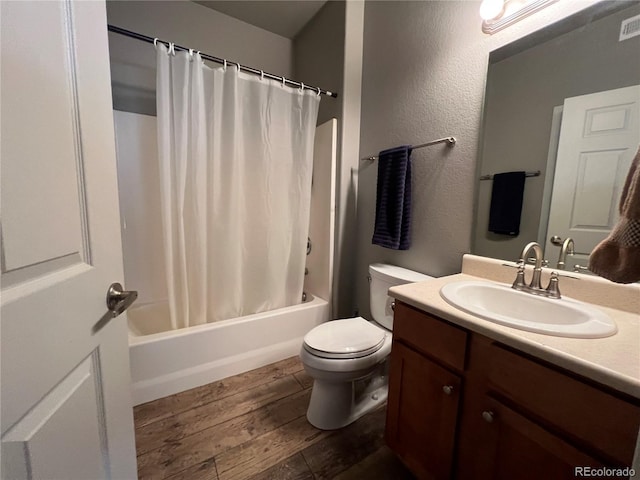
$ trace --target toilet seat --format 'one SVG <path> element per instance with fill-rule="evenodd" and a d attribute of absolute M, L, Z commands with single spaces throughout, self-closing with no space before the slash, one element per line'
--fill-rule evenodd
<path fill-rule="evenodd" d="M 303 348 L 317 357 L 331 359 L 345 359 L 365 357 L 378 351 L 384 343 L 387 333 L 381 328 L 377 327 L 370 322 L 361 317 L 330 321 L 320 325 L 311 330 L 304 338 Z"/>

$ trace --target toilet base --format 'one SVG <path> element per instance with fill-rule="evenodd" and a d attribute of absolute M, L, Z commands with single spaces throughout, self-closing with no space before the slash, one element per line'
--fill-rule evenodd
<path fill-rule="evenodd" d="M 332 382 L 324 380 L 314 380 L 311 398 L 307 412 L 307 419 L 315 427 L 324 430 L 332 430 L 344 427 L 352 423 L 362 416 L 386 401 L 388 392 L 387 362 L 382 362 L 371 375 L 359 380 L 348 382 Z"/>

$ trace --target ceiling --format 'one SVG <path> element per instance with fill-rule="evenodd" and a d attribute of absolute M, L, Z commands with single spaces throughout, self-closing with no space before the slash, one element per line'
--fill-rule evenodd
<path fill-rule="evenodd" d="M 317 13 L 327 0 L 238 0 L 234 1 L 224 0 L 194 0 L 199 4 L 279 35 L 292 39 L 298 34 L 313 16 Z"/>

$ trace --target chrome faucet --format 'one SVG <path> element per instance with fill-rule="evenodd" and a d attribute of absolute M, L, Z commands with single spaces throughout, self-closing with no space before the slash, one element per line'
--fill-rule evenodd
<path fill-rule="evenodd" d="M 567 237 L 562 244 L 557 264 L 557 268 L 563 270 L 565 269 L 566 259 L 567 255 L 575 255 L 575 246 L 574 241 L 571 237 Z"/>

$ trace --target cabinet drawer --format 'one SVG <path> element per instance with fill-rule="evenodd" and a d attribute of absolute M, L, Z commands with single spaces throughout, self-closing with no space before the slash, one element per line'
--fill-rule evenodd
<path fill-rule="evenodd" d="M 640 402 L 621 398 L 587 383 L 567 372 L 560 371 L 512 351 L 494 342 L 490 349 L 490 357 L 488 377 L 490 389 L 504 396 L 548 425 L 566 432 L 566 436 L 583 445 L 600 453 L 623 466 L 631 466 L 640 420 Z"/>
<path fill-rule="evenodd" d="M 428 315 L 400 302 L 396 302 L 394 314 L 394 326 L 393 333 L 394 339 L 409 345 L 417 350 L 434 358 L 448 366 L 460 371 L 464 370 L 468 332 L 465 330 Z"/>

